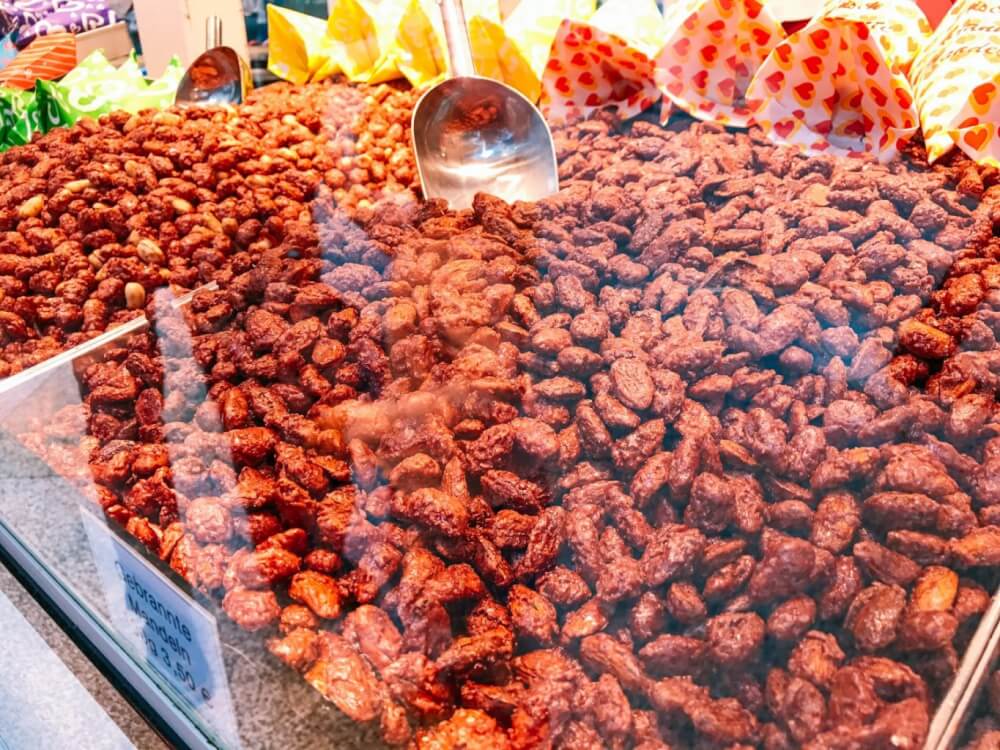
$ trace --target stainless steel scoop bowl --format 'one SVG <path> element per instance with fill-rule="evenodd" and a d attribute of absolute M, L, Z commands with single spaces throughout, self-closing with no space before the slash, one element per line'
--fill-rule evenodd
<path fill-rule="evenodd" d="M 180 105 L 220 106 L 241 104 L 253 87 L 252 73 L 248 64 L 232 48 L 222 46 L 222 23 L 220 17 L 212 16 L 206 20 L 206 52 L 199 56 L 187 70 L 179 86 L 175 100 Z"/>
<path fill-rule="evenodd" d="M 518 91 L 500 82 L 476 75 L 461 0 L 437 0 L 442 13 L 451 66 L 451 78 L 432 88 L 418 102 L 412 117 L 412 136 L 416 161 L 425 197 L 444 198 L 456 209 L 469 208 L 476 192 L 486 192 L 510 202 L 536 200 L 557 192 L 559 185 L 555 151 L 550 129 L 538 109 Z"/>

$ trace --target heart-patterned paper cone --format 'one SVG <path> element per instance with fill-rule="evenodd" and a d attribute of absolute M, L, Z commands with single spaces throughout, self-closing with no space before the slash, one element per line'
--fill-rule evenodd
<path fill-rule="evenodd" d="M 1000 167 L 1000 140 L 996 137 L 1000 123 L 1000 5 L 982 0 L 958 0 L 914 63 L 911 74 L 929 160 L 933 162 L 956 147 L 978 163 Z"/>
<path fill-rule="evenodd" d="M 337 64 L 347 77 L 354 82 L 379 83 L 403 77 L 416 87 L 427 85 L 441 79 L 446 73 L 447 67 L 443 45 L 430 19 L 428 10 L 433 3 L 425 4 L 416 0 L 335 0 L 327 27 L 328 35 L 336 45 Z"/>
<path fill-rule="evenodd" d="M 678 108 L 699 119 L 736 127 L 746 127 L 751 114 L 746 104 L 746 94 L 753 76 L 777 44 L 786 37 L 781 25 L 759 0 L 684 0 L 672 8 L 672 20 L 666 43 L 656 57 L 656 81 L 664 96 Z M 671 109 L 663 107 L 664 121 Z"/>
<path fill-rule="evenodd" d="M 757 72 L 746 97 L 755 122 L 776 142 L 798 144 L 813 153 L 853 154 L 870 153 L 887 162 L 898 152 L 900 145 L 918 130 L 918 118 L 913 91 L 905 74 L 930 35 L 930 27 L 919 8 L 908 0 L 831 0 L 813 21 L 777 46 Z"/>
<path fill-rule="evenodd" d="M 327 34 L 327 24 L 320 19 L 269 3 L 267 10 L 269 35 L 268 46 L 268 70 L 280 78 L 298 85 L 329 78 L 339 71 L 336 44 Z"/>
<path fill-rule="evenodd" d="M 621 118 L 630 118 L 655 105 L 661 97 L 655 81 L 653 55 L 662 41 L 663 20 L 653 0 L 610 0 L 586 23 L 564 20 L 558 30 L 542 80 L 540 107 L 549 120 L 558 123 L 583 117 L 596 110 L 608 107 L 614 108 Z"/>

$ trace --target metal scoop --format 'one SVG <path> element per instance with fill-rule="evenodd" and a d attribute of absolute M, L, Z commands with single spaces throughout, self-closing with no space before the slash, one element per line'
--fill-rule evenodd
<path fill-rule="evenodd" d="M 455 209 L 469 208 L 476 192 L 487 192 L 510 202 L 517 200 L 536 200 L 555 193 L 559 188 L 555 151 L 550 130 L 538 109 L 518 91 L 497 81 L 476 75 L 461 0 L 437 0 L 442 14 L 452 77 L 429 90 L 418 102 L 412 117 L 412 135 L 416 160 L 425 196 L 429 198 L 446 198 Z"/>
<path fill-rule="evenodd" d="M 253 86 L 252 74 L 249 65 L 232 48 L 222 46 L 222 20 L 216 16 L 210 16 L 206 22 L 206 52 L 199 56 L 187 70 L 178 88 L 175 103 L 183 105 L 233 105 L 242 103 Z"/>

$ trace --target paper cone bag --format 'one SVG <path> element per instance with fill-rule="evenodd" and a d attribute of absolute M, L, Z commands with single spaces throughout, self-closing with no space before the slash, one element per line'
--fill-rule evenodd
<path fill-rule="evenodd" d="M 754 112 L 754 120 L 774 141 L 799 145 L 811 152 L 841 154 L 870 153 L 887 162 L 897 153 L 901 144 L 919 129 L 913 91 L 906 75 L 918 51 L 925 45 L 931 30 L 920 9 L 908 0 L 831 0 L 811 23 L 778 45 L 759 69 L 747 95 L 748 105 Z"/>

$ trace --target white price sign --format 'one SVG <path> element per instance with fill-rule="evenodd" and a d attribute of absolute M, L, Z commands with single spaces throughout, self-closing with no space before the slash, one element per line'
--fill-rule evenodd
<path fill-rule="evenodd" d="M 111 621 L 117 633 L 184 697 L 191 709 L 202 716 L 228 747 L 239 748 L 239 741 L 215 618 L 139 554 L 108 529 L 104 521 L 81 507 L 83 522 L 104 589 Z"/>

